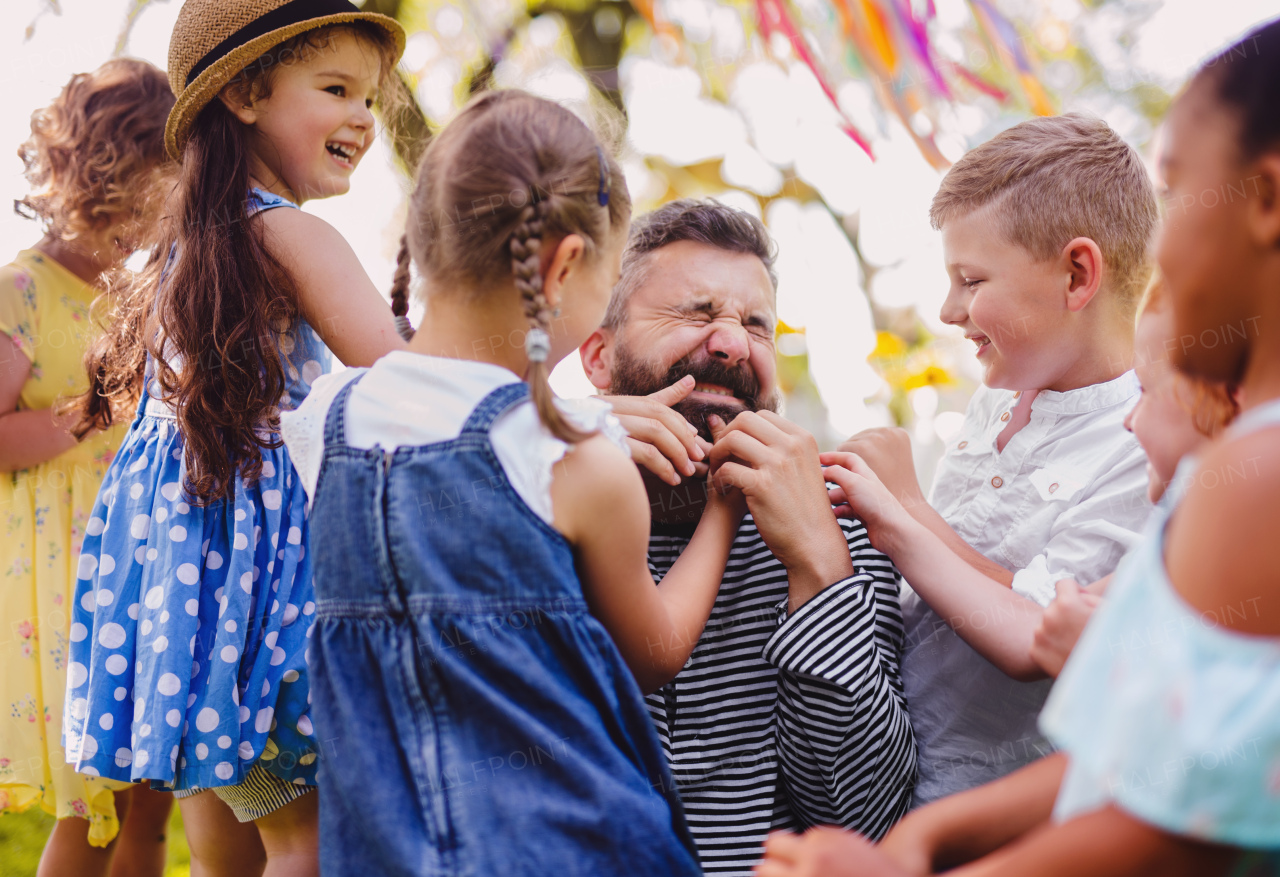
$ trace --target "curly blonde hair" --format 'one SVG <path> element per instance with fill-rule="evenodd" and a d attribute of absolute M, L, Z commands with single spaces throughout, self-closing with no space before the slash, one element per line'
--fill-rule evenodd
<path fill-rule="evenodd" d="M 145 218 L 154 212 L 161 188 L 158 184 L 169 170 L 164 144 L 164 127 L 174 100 L 164 73 L 149 62 L 133 59 L 113 59 L 91 72 L 74 75 L 54 101 L 31 115 L 31 137 L 18 148 L 32 192 L 14 203 L 15 213 L 43 222 L 46 231 L 67 241 L 123 221 L 146 225 Z"/>

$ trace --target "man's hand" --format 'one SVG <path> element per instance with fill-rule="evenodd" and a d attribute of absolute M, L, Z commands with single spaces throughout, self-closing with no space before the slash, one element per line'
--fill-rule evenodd
<path fill-rule="evenodd" d="M 800 836 L 784 831 L 777 831 L 770 834 L 765 844 L 764 857 L 755 870 L 755 877 L 907 877 L 911 873 L 901 869 L 867 840 L 855 833 L 832 827 L 811 828 Z"/>
<path fill-rule="evenodd" d="M 1076 582 L 1068 578 L 1056 582 L 1057 597 L 1045 610 L 1040 623 L 1034 634 L 1030 654 L 1033 661 L 1051 677 L 1057 677 L 1079 638 L 1085 625 L 1101 601 L 1101 597 L 1082 589 Z"/>
<path fill-rule="evenodd" d="M 859 519 L 867 529 L 868 537 L 874 547 L 892 558 L 899 549 L 905 529 L 915 521 L 867 463 L 858 454 L 841 451 L 821 454 L 819 458 L 826 481 L 837 484 L 829 492 L 829 500 L 837 516 Z"/>
<path fill-rule="evenodd" d="M 839 446 L 838 451 L 853 453 L 861 457 L 884 485 L 903 506 L 914 515 L 917 506 L 927 506 L 927 502 L 919 484 L 914 465 L 910 435 L 906 430 L 899 428 L 873 428 L 857 433 Z"/>
<path fill-rule="evenodd" d="M 716 487 L 731 485 L 741 490 L 763 540 L 776 558 L 787 568 L 790 585 L 790 608 L 793 612 L 826 587 L 854 574 L 847 541 L 831 510 L 814 437 L 800 427 L 771 412 L 743 412 L 721 431 L 716 417 L 711 420 L 717 437 L 708 458 Z"/>
<path fill-rule="evenodd" d="M 628 433 L 627 441 L 634 461 L 669 485 L 681 484 L 681 476 L 705 476 L 707 469 L 705 458 L 711 446 L 697 434 L 696 428 L 670 407 L 685 399 L 696 385 L 693 376 L 686 376 L 670 386 L 644 397 L 620 396 L 598 396 L 612 406 L 614 413 Z"/>

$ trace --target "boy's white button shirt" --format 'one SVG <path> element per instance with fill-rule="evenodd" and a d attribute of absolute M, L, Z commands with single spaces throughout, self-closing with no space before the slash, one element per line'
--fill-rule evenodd
<path fill-rule="evenodd" d="M 1013 590 L 1044 607 L 1054 599 L 1056 581 L 1069 577 L 1085 585 L 1113 571 L 1126 551 L 1137 541 L 1150 510 L 1146 456 L 1122 422 L 1140 393 L 1136 376 L 1131 371 L 1111 381 L 1067 392 L 1041 391 L 1033 402 L 1029 423 L 1012 436 L 1001 453 L 995 443 L 1019 397 L 1014 392 L 980 387 L 971 399 L 961 433 L 951 441 L 936 474 L 930 502 L 954 530 L 978 552 L 1014 572 Z M 1050 751 L 1035 724 L 1051 682 L 1019 683 L 1006 676 L 961 640 L 954 630 L 907 587 L 901 599 L 907 635 L 902 667 L 908 703 L 920 751 L 920 776 L 916 792 L 916 805 L 998 778 Z M 951 621 L 953 626 L 1000 625 L 1001 619 L 979 615 Z"/>

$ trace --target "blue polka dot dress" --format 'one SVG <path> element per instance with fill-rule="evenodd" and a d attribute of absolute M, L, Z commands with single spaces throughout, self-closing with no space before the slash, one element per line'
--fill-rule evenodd
<path fill-rule="evenodd" d="M 262 449 L 262 478 L 250 485 L 236 477 L 233 498 L 202 507 L 191 505 L 183 495 L 183 438 L 167 405 L 147 395 L 106 476 L 86 528 L 73 604 L 64 727 L 67 760 L 83 773 L 177 789 L 237 785 L 255 762 L 287 781 L 314 786 L 318 748 L 311 725 L 306 658 L 315 609 L 304 490 L 285 448 Z M 309 325 L 301 321 L 281 336 L 280 348 L 289 381 L 282 408 L 296 407 L 329 364 L 329 353 Z M 255 189 L 250 211 L 294 205 Z"/>

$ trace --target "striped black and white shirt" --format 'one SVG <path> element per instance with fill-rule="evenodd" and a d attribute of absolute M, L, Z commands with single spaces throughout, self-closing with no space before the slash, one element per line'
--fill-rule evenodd
<path fill-rule="evenodd" d="M 688 662 L 674 680 L 646 699 L 662 742 L 707 874 L 749 875 L 761 856 L 761 846 L 769 830 L 835 823 L 879 839 L 909 806 L 916 767 L 916 748 L 907 712 L 898 664 L 903 637 L 898 573 L 887 557 L 872 548 L 861 522 L 841 520 L 856 574 L 829 587 L 787 617 L 788 579 L 786 569 L 769 551 L 749 514 L 739 528 L 709 621 Z M 648 560 L 656 580 L 665 575 L 688 543 L 692 529 L 653 523 Z"/>

